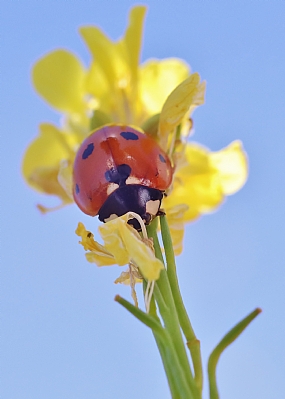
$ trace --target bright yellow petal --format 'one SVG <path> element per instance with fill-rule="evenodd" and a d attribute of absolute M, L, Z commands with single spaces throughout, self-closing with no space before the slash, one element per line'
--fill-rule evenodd
<path fill-rule="evenodd" d="M 180 124 L 186 113 L 193 110 L 195 107 L 204 103 L 205 82 L 200 83 L 200 77 L 198 73 L 193 73 L 177 87 L 171 93 L 166 100 L 161 111 L 159 127 L 159 134 L 161 147 L 166 151 L 168 139 L 168 135 Z"/>
<path fill-rule="evenodd" d="M 242 143 L 239 141 L 233 141 L 230 145 L 223 149 L 217 152 L 211 153 L 210 157 L 210 161 L 213 168 L 217 170 L 219 174 L 220 183 L 223 191 L 225 195 L 229 195 L 233 194 L 239 190 L 245 183 L 247 179 L 248 173 L 248 166 L 247 157 L 242 147 Z"/>
<path fill-rule="evenodd" d="M 90 51 L 95 61 L 98 65 L 105 77 L 110 86 L 110 89 L 114 89 L 117 85 L 118 74 L 122 67 L 123 62 L 116 48 L 116 45 L 98 28 L 94 26 L 85 26 L 80 28 L 80 32 Z"/>
<path fill-rule="evenodd" d="M 95 98 L 96 102 L 93 107 L 95 109 L 102 108 L 102 99 L 104 104 L 104 99 L 109 93 L 110 95 L 108 82 L 106 78 L 105 73 L 96 61 L 93 61 L 88 72 L 86 76 L 85 89 L 86 93 L 90 94 Z"/>
<path fill-rule="evenodd" d="M 162 107 L 167 97 L 175 87 L 183 81 L 189 74 L 189 67 L 183 60 L 172 58 L 161 60 L 147 60 L 140 68 L 140 95 L 145 108 L 147 112 L 150 116 L 157 113 L 160 113 Z"/>
<path fill-rule="evenodd" d="M 40 191 L 50 194 L 54 194 L 64 198 L 68 196 L 67 195 L 59 183 L 57 178 L 60 166 L 61 160 L 73 158 L 73 152 L 68 143 L 68 136 L 64 134 L 52 124 L 45 123 L 40 125 L 40 131 L 39 135 L 29 146 L 25 153 L 22 166 L 23 174 L 28 184 Z"/>
<path fill-rule="evenodd" d="M 166 210 L 170 210 L 178 204 L 186 204 L 189 208 L 184 215 L 184 221 L 192 221 L 200 215 L 214 211 L 223 201 L 225 196 L 234 193 L 242 187 L 246 180 L 248 171 L 246 154 L 245 154 L 239 141 L 235 141 L 225 148 L 217 152 L 212 153 L 205 148 L 197 144 L 187 144 L 185 150 L 185 155 L 179 160 L 173 183 L 173 188 L 168 197 L 164 198 L 163 205 Z"/>
<path fill-rule="evenodd" d="M 185 159 L 180 168 L 175 174 L 173 185 L 173 189 L 167 198 L 165 198 L 163 203 L 167 210 L 179 204 L 186 204 L 189 208 L 184 215 L 184 220 L 187 221 L 193 220 L 198 217 L 201 213 L 207 213 L 212 211 L 222 202 L 224 197 L 219 177 L 215 169 L 213 170 L 210 160 L 210 152 L 201 146 L 194 144 L 189 144 L 186 146 Z"/>
<path fill-rule="evenodd" d="M 116 264 L 114 257 L 100 244 L 94 240 L 94 236 L 91 232 L 86 230 L 84 225 L 80 221 L 75 233 L 83 239 L 79 243 L 83 246 L 86 251 L 91 251 L 86 254 L 86 257 L 89 262 L 94 263 L 98 266 L 107 266 Z"/>
<path fill-rule="evenodd" d="M 83 105 L 85 71 L 80 61 L 71 53 L 65 50 L 56 50 L 46 55 L 36 62 L 33 69 L 32 76 L 34 85 L 38 93 L 51 105 L 62 112 L 79 113 L 83 112 Z"/>
<path fill-rule="evenodd" d="M 146 11 L 146 6 L 135 6 L 130 10 L 129 21 L 129 25 L 126 30 L 123 40 L 125 44 L 128 59 L 128 63 L 131 73 L 132 77 L 132 81 L 135 83 L 137 79 L 138 75 L 138 67 L 140 59 L 141 45 L 142 40 L 143 28 L 144 19 Z"/>

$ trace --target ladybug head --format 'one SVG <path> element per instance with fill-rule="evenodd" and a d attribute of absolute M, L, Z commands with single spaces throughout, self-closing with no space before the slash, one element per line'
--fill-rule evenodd
<path fill-rule="evenodd" d="M 149 224 L 158 213 L 160 208 L 163 193 L 159 190 L 145 186 L 136 184 L 130 184 L 128 185 L 123 185 L 110 194 L 109 196 L 98 212 L 99 220 L 103 222 L 107 222 L 128 212 L 134 212 L 140 215 L 145 224 Z M 131 219 L 128 223 L 138 230 L 140 230 L 140 225 L 136 219 Z"/>

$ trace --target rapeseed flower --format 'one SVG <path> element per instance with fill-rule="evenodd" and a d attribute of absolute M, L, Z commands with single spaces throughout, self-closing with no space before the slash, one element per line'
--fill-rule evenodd
<path fill-rule="evenodd" d="M 131 9 L 127 28 L 122 38 L 117 41 L 110 40 L 97 26 L 82 26 L 79 31 L 92 56 L 90 66 L 85 67 L 75 55 L 64 49 L 56 50 L 46 55 L 36 62 L 32 74 L 33 83 L 38 94 L 62 115 L 60 128 L 48 123 L 41 124 L 39 134 L 26 151 L 23 162 L 23 174 L 28 184 L 42 193 L 57 196 L 60 200 L 59 206 L 54 208 L 37 205 L 42 212 L 56 209 L 73 202 L 72 191 L 72 166 L 76 152 L 82 141 L 96 128 L 109 123 L 129 124 L 142 128 L 146 134 L 152 135 L 163 149 L 167 152 L 172 160 L 174 171 L 173 183 L 162 205 L 168 215 L 176 254 L 181 253 L 184 228 L 184 224 L 216 209 L 224 200 L 225 196 L 232 194 L 242 187 L 247 177 L 247 166 L 245 154 L 240 143 L 235 142 L 225 149 L 214 153 L 199 145 L 189 141 L 192 121 L 190 117 L 195 108 L 204 103 L 205 85 L 198 73 L 191 73 L 190 68 L 183 60 L 173 58 L 161 60 L 152 59 L 140 64 L 140 56 L 144 16 L 147 9 L 143 6 L 136 6 Z"/>

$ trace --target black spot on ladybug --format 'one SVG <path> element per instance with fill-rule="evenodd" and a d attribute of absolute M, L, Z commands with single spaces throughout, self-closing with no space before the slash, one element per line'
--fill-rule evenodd
<path fill-rule="evenodd" d="M 78 184 L 76 184 L 75 189 L 76 194 L 79 194 L 80 190 Z"/>
<path fill-rule="evenodd" d="M 161 162 L 166 163 L 166 159 L 160 154 L 159 153 L 159 158 Z"/>
<path fill-rule="evenodd" d="M 92 143 L 88 144 L 88 145 L 84 151 L 82 155 L 82 159 L 87 159 L 92 153 L 94 149 L 94 145 L 95 144 Z"/>
<path fill-rule="evenodd" d="M 121 132 L 120 134 L 124 139 L 129 140 L 138 140 L 139 138 L 140 137 L 136 134 L 132 132 Z"/>
<path fill-rule="evenodd" d="M 113 167 L 105 172 L 105 177 L 108 182 L 116 183 L 120 186 L 124 185 L 128 177 L 130 176 L 131 172 L 131 168 L 129 165 L 125 164 L 121 164 L 116 167 Z"/>

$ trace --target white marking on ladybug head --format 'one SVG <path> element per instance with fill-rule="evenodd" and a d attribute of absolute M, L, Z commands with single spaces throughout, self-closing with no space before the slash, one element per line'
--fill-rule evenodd
<path fill-rule="evenodd" d="M 119 215 L 113 214 L 111 214 L 108 218 L 104 219 L 105 224 L 106 223 L 119 217 L 117 216 Z"/>
<path fill-rule="evenodd" d="M 151 215 L 156 216 L 158 212 L 160 205 L 160 201 L 158 200 L 149 200 L 146 204 L 146 212 L 150 214 Z"/>
<path fill-rule="evenodd" d="M 126 180 L 126 184 L 128 185 L 135 184 L 141 184 L 141 179 L 139 179 L 133 176 L 129 176 Z"/>
<path fill-rule="evenodd" d="M 119 185 L 115 183 L 112 182 L 111 184 L 110 182 L 107 188 L 107 194 L 108 196 L 114 192 L 118 187 L 119 189 Z"/>

